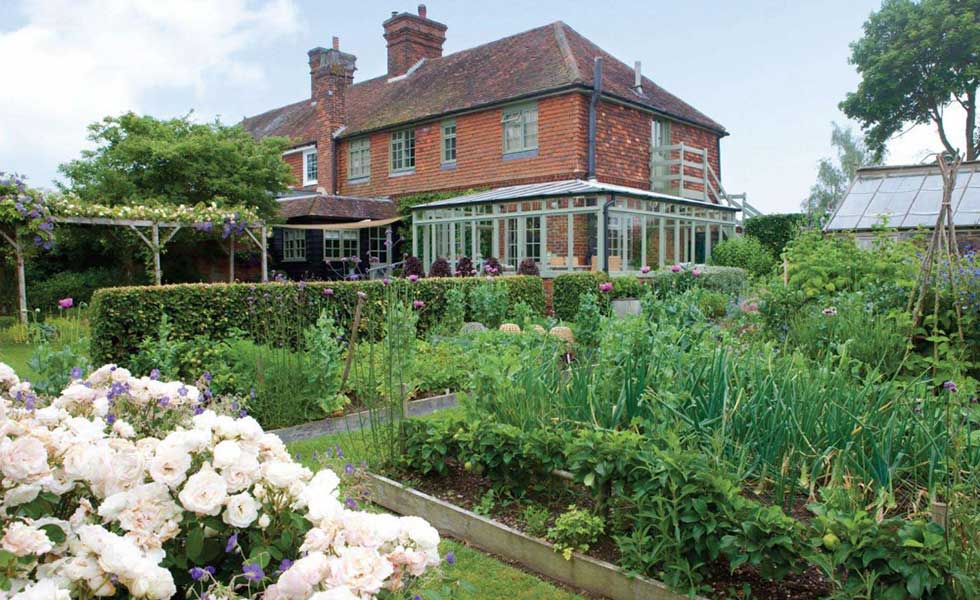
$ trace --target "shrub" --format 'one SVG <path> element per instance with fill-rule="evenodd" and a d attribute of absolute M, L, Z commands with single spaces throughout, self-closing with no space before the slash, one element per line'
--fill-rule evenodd
<path fill-rule="evenodd" d="M 525 524 L 525 530 L 527 534 L 536 537 L 542 537 L 546 535 L 548 531 L 548 522 L 550 518 L 550 513 L 546 507 L 533 504 L 529 504 L 522 512 L 521 516 Z"/>
<path fill-rule="evenodd" d="M 456 276 L 461 277 L 467 277 L 475 275 L 474 267 L 472 261 L 469 257 L 464 256 L 457 259 Z"/>
<path fill-rule="evenodd" d="M 728 301 L 728 297 L 724 294 L 712 290 L 702 289 L 699 294 L 697 303 L 698 307 L 705 316 L 712 319 L 717 319 L 725 316 L 727 312 Z"/>
<path fill-rule="evenodd" d="M 772 254 L 757 238 L 749 236 L 742 236 L 724 240 L 713 248 L 711 258 L 711 263 L 720 266 L 739 267 L 756 276 L 764 276 L 771 272 L 776 263 L 775 259 Z"/>
<path fill-rule="evenodd" d="M 494 275 L 501 273 L 501 266 L 497 258 L 491 256 L 486 259 L 484 263 L 484 269 L 485 273 Z"/>
<path fill-rule="evenodd" d="M 188 284 L 154 287 L 124 287 L 99 290 L 93 297 L 90 315 L 92 328 L 91 353 L 94 361 L 128 364 L 143 339 L 156 334 L 162 315 L 167 314 L 172 325 L 174 339 L 187 340 L 201 335 L 217 341 L 234 332 L 259 342 L 267 341 L 276 334 L 298 348 L 303 340 L 303 333 L 325 309 L 343 331 L 349 331 L 359 291 L 368 295 L 362 310 L 361 333 L 377 339 L 381 332 L 385 287 L 381 281 L 338 282 L 246 284 Z M 482 278 L 452 279 L 424 279 L 414 283 L 401 279 L 390 282 L 392 287 L 410 298 L 423 301 L 425 309 L 419 312 L 419 335 L 432 329 L 443 316 L 447 291 L 457 286 L 469 291 L 490 285 L 502 291 L 494 297 L 506 315 L 507 305 L 523 301 L 541 314 L 544 310 L 544 290 L 541 278 L 513 276 L 497 278 L 491 283 Z M 269 323 L 283 320 L 286 333 L 277 332 Z M 329 289 L 332 295 L 323 294 Z"/>
<path fill-rule="evenodd" d="M 553 305 L 555 318 L 564 321 L 571 321 L 575 319 L 581 305 L 581 298 L 583 294 L 595 294 L 600 283 L 608 281 L 609 277 L 603 272 L 582 272 L 580 273 L 570 273 L 558 275 L 553 282 Z"/>
<path fill-rule="evenodd" d="M 517 273 L 520 275 L 539 276 L 540 274 L 537 263 L 532 257 L 527 257 L 522 260 L 518 266 Z"/>
<path fill-rule="evenodd" d="M 112 287 L 122 280 L 119 273 L 110 269 L 93 269 L 81 272 L 63 271 L 55 274 L 45 279 L 30 282 L 27 288 L 28 304 L 31 308 L 39 308 L 45 313 L 56 312 L 58 299 L 71 297 L 76 305 L 90 302 L 92 294 L 98 289 Z"/>
<path fill-rule="evenodd" d="M 442 257 L 438 257 L 433 262 L 429 270 L 429 277 L 452 277 L 453 274 L 448 261 Z"/>
<path fill-rule="evenodd" d="M 744 228 L 745 235 L 758 239 L 771 253 L 776 260 L 780 257 L 784 248 L 797 234 L 805 221 L 805 215 L 801 213 L 762 215 L 750 218 L 745 221 Z"/>
<path fill-rule="evenodd" d="M 494 330 L 501 324 L 508 313 L 509 305 L 506 289 L 496 281 L 470 289 L 468 302 L 470 319 L 481 323 Z"/>
<path fill-rule="evenodd" d="M 562 553 L 567 560 L 571 559 L 572 551 L 587 552 L 591 545 L 595 543 L 604 530 L 605 524 L 603 519 L 571 504 L 568 509 L 557 518 L 553 527 L 547 530 L 547 538 L 554 543 L 555 550 Z"/>
<path fill-rule="evenodd" d="M 410 255 L 405 257 L 403 267 L 403 276 L 408 277 L 413 275 L 420 278 L 425 276 L 424 266 L 419 258 Z"/>

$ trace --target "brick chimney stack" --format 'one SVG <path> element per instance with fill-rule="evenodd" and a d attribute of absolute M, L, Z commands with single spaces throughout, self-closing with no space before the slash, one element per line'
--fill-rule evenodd
<path fill-rule="evenodd" d="M 334 159 L 335 147 L 332 134 L 347 123 L 346 92 L 348 86 L 352 84 L 356 63 L 356 56 L 339 50 L 339 38 L 333 37 L 331 49 L 317 47 L 308 51 L 311 80 L 311 98 L 317 122 L 317 175 L 318 187 L 324 188 L 328 194 L 336 193 L 336 183 L 334 179 Z"/>
<path fill-rule="evenodd" d="M 404 74 L 422 58 L 431 59 L 441 57 L 447 26 L 428 18 L 426 6 L 420 3 L 417 15 L 406 12 L 395 13 L 383 23 L 388 55 L 388 78 Z"/>

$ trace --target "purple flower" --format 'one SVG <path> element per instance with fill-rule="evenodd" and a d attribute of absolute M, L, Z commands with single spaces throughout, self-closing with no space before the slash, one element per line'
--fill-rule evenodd
<path fill-rule="evenodd" d="M 679 264 L 676 264 L 672 265 L 671 270 L 673 273 L 677 273 L 681 271 L 682 269 L 680 265 Z"/>
<path fill-rule="evenodd" d="M 613 289 L 613 282 L 604 282 L 599 284 L 599 288 L 600 292 L 605 293 L 611 292 Z"/>
<path fill-rule="evenodd" d="M 425 302 L 421 300 L 414 300 L 413 303 L 413 307 L 416 309 L 420 309 L 424 307 L 425 306 Z"/>
<path fill-rule="evenodd" d="M 355 500 L 351 498 L 348 497 L 345 501 L 346 506 L 350 509 L 352 510 L 356 510 L 357 506 L 357 504 Z"/>
<path fill-rule="evenodd" d="M 386 277 L 382 279 L 382 283 L 384 286 L 388 286 L 390 284 L 390 280 Z"/>
<path fill-rule="evenodd" d="M 265 575 L 261 567 L 258 563 L 248 563 L 243 566 L 243 573 L 246 579 L 252 582 L 258 582 L 264 579 Z"/>
<path fill-rule="evenodd" d="M 702 273 L 699 269 L 695 268 L 691 271 L 692 276 L 696 278 L 700 277 Z"/>
<path fill-rule="evenodd" d="M 211 382 L 213 378 L 212 374 L 208 371 L 205 371 L 202 376 L 205 382 L 209 383 Z"/>
<path fill-rule="evenodd" d="M 168 407 L 170 403 L 170 399 L 168 397 L 164 396 L 165 397 L 161 397 L 158 401 L 159 406 L 163 408 L 167 408 Z"/>
<path fill-rule="evenodd" d="M 70 377 L 73 379 L 79 379 L 82 377 L 83 373 L 81 368 L 79 367 L 75 367 L 71 369 L 70 373 Z"/>
<path fill-rule="evenodd" d="M 446 555 L 445 559 L 448 565 L 452 566 L 455 565 L 456 560 L 454 552 L 450 551 Z"/>
<path fill-rule="evenodd" d="M 159 379 L 161 374 L 159 369 L 155 368 L 150 371 L 149 378 L 152 380 L 157 380 Z"/>
<path fill-rule="evenodd" d="M 106 417 L 106 421 L 109 425 L 113 425 L 117 418 L 115 414 L 109 413 Z"/>
<path fill-rule="evenodd" d="M 213 567 L 207 567 L 203 568 L 197 567 L 192 567 L 189 571 L 191 578 L 195 581 L 199 581 L 206 577 L 209 573 L 213 572 Z M 207 570 L 211 569 L 212 571 Z"/>
<path fill-rule="evenodd" d="M 648 273 L 651 271 L 651 267 L 649 265 L 646 265 L 642 266 L 640 271 L 644 274 Z"/>
<path fill-rule="evenodd" d="M 239 412 L 239 417 L 242 418 L 246 417 L 248 415 L 247 410 L 243 409 L 242 408 Z"/>
<path fill-rule="evenodd" d="M 323 290 L 324 297 L 325 296 L 333 296 L 335 291 L 331 288 L 327 288 Z"/>
<path fill-rule="evenodd" d="M 348 475 L 353 475 L 355 471 L 353 464 L 349 463 L 345 465 L 345 473 Z"/>
<path fill-rule="evenodd" d="M 342 450 L 338 445 L 337 447 L 335 447 L 336 456 L 339 458 L 343 458 L 344 454 Z"/>
<path fill-rule="evenodd" d="M 66 297 L 58 300 L 58 305 L 60 309 L 68 309 L 74 306 L 73 297 Z"/>
<path fill-rule="evenodd" d="M 407 278 L 409 282 L 413 282 L 411 283 L 417 282 L 419 278 L 418 275 L 414 274 L 410 274 Z"/>
<path fill-rule="evenodd" d="M 287 571 L 292 565 L 294 562 L 287 558 L 283 558 L 279 566 L 277 572 L 281 573 Z"/>
<path fill-rule="evenodd" d="M 193 410 L 194 415 L 198 415 L 203 414 L 204 410 L 203 406 L 199 404 L 196 404 Z"/>
<path fill-rule="evenodd" d="M 943 382 L 943 388 L 947 391 L 951 393 L 956 393 L 958 390 L 956 383 L 951 380 Z"/>
<path fill-rule="evenodd" d="M 238 545 L 238 534 L 234 532 L 228 539 L 226 543 L 225 550 L 226 554 L 232 552 Z"/>
<path fill-rule="evenodd" d="M 178 390 L 178 394 L 182 397 L 186 397 L 188 393 L 188 389 L 186 386 L 182 385 L 181 386 Z"/>

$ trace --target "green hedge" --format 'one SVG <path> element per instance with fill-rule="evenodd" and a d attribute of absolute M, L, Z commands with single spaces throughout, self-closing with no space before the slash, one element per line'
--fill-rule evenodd
<path fill-rule="evenodd" d="M 176 338 L 185 339 L 201 335 L 217 340 L 233 329 L 242 330 L 255 339 L 295 339 L 326 308 L 344 329 L 349 329 L 359 291 L 368 296 L 362 311 L 361 331 L 368 336 L 377 335 L 382 324 L 384 300 L 388 292 L 381 281 L 244 284 L 185 284 L 165 286 L 125 287 L 98 290 L 93 296 L 91 307 L 92 344 L 91 355 L 95 364 L 112 363 L 125 364 L 128 356 L 135 352 L 141 340 L 157 335 L 161 314 L 167 315 Z M 466 289 L 489 284 L 484 278 L 426 278 L 414 283 L 401 279 L 392 281 L 390 293 L 401 295 L 409 301 L 420 300 L 425 304 L 419 311 L 418 332 L 423 333 L 438 324 L 445 310 L 446 291 L 457 286 Z M 493 284 L 507 287 L 509 305 L 524 301 L 538 314 L 544 314 L 545 299 L 542 281 L 538 277 L 513 276 L 496 278 Z M 468 319 L 479 320 L 479 315 L 467 315 Z M 323 293 L 328 287 L 333 293 L 329 297 Z"/>
<path fill-rule="evenodd" d="M 648 287 L 653 286 L 661 296 L 681 291 L 695 285 L 732 296 L 737 296 L 742 292 L 747 282 L 748 272 L 740 268 L 717 266 L 697 266 L 701 274 L 696 280 L 686 281 L 686 285 L 674 285 L 682 278 L 692 278 L 691 272 L 686 270 L 676 274 L 669 269 L 652 272 L 642 277 L 628 276 L 611 278 L 603 272 L 589 272 L 562 274 L 554 278 L 552 299 L 555 318 L 565 321 L 574 321 L 578 312 L 582 295 L 586 293 L 599 293 L 599 286 L 602 282 L 613 281 L 612 293 L 600 295 L 606 301 L 619 298 L 640 298 Z"/>
<path fill-rule="evenodd" d="M 750 218 L 745 221 L 744 228 L 745 235 L 757 238 L 772 253 L 775 258 L 779 259 L 785 246 L 795 237 L 805 221 L 805 215 L 801 213 L 790 213 L 786 214 L 780 214 L 762 215 Z"/>

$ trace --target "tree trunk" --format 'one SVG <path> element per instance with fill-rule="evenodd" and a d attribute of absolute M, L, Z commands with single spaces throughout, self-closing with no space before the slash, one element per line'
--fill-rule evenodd
<path fill-rule="evenodd" d="M 980 146 L 977 140 L 977 125 L 976 121 L 977 113 L 977 90 L 973 89 L 968 95 L 966 105 L 967 112 L 966 119 L 966 160 L 971 161 L 976 160 Z"/>

